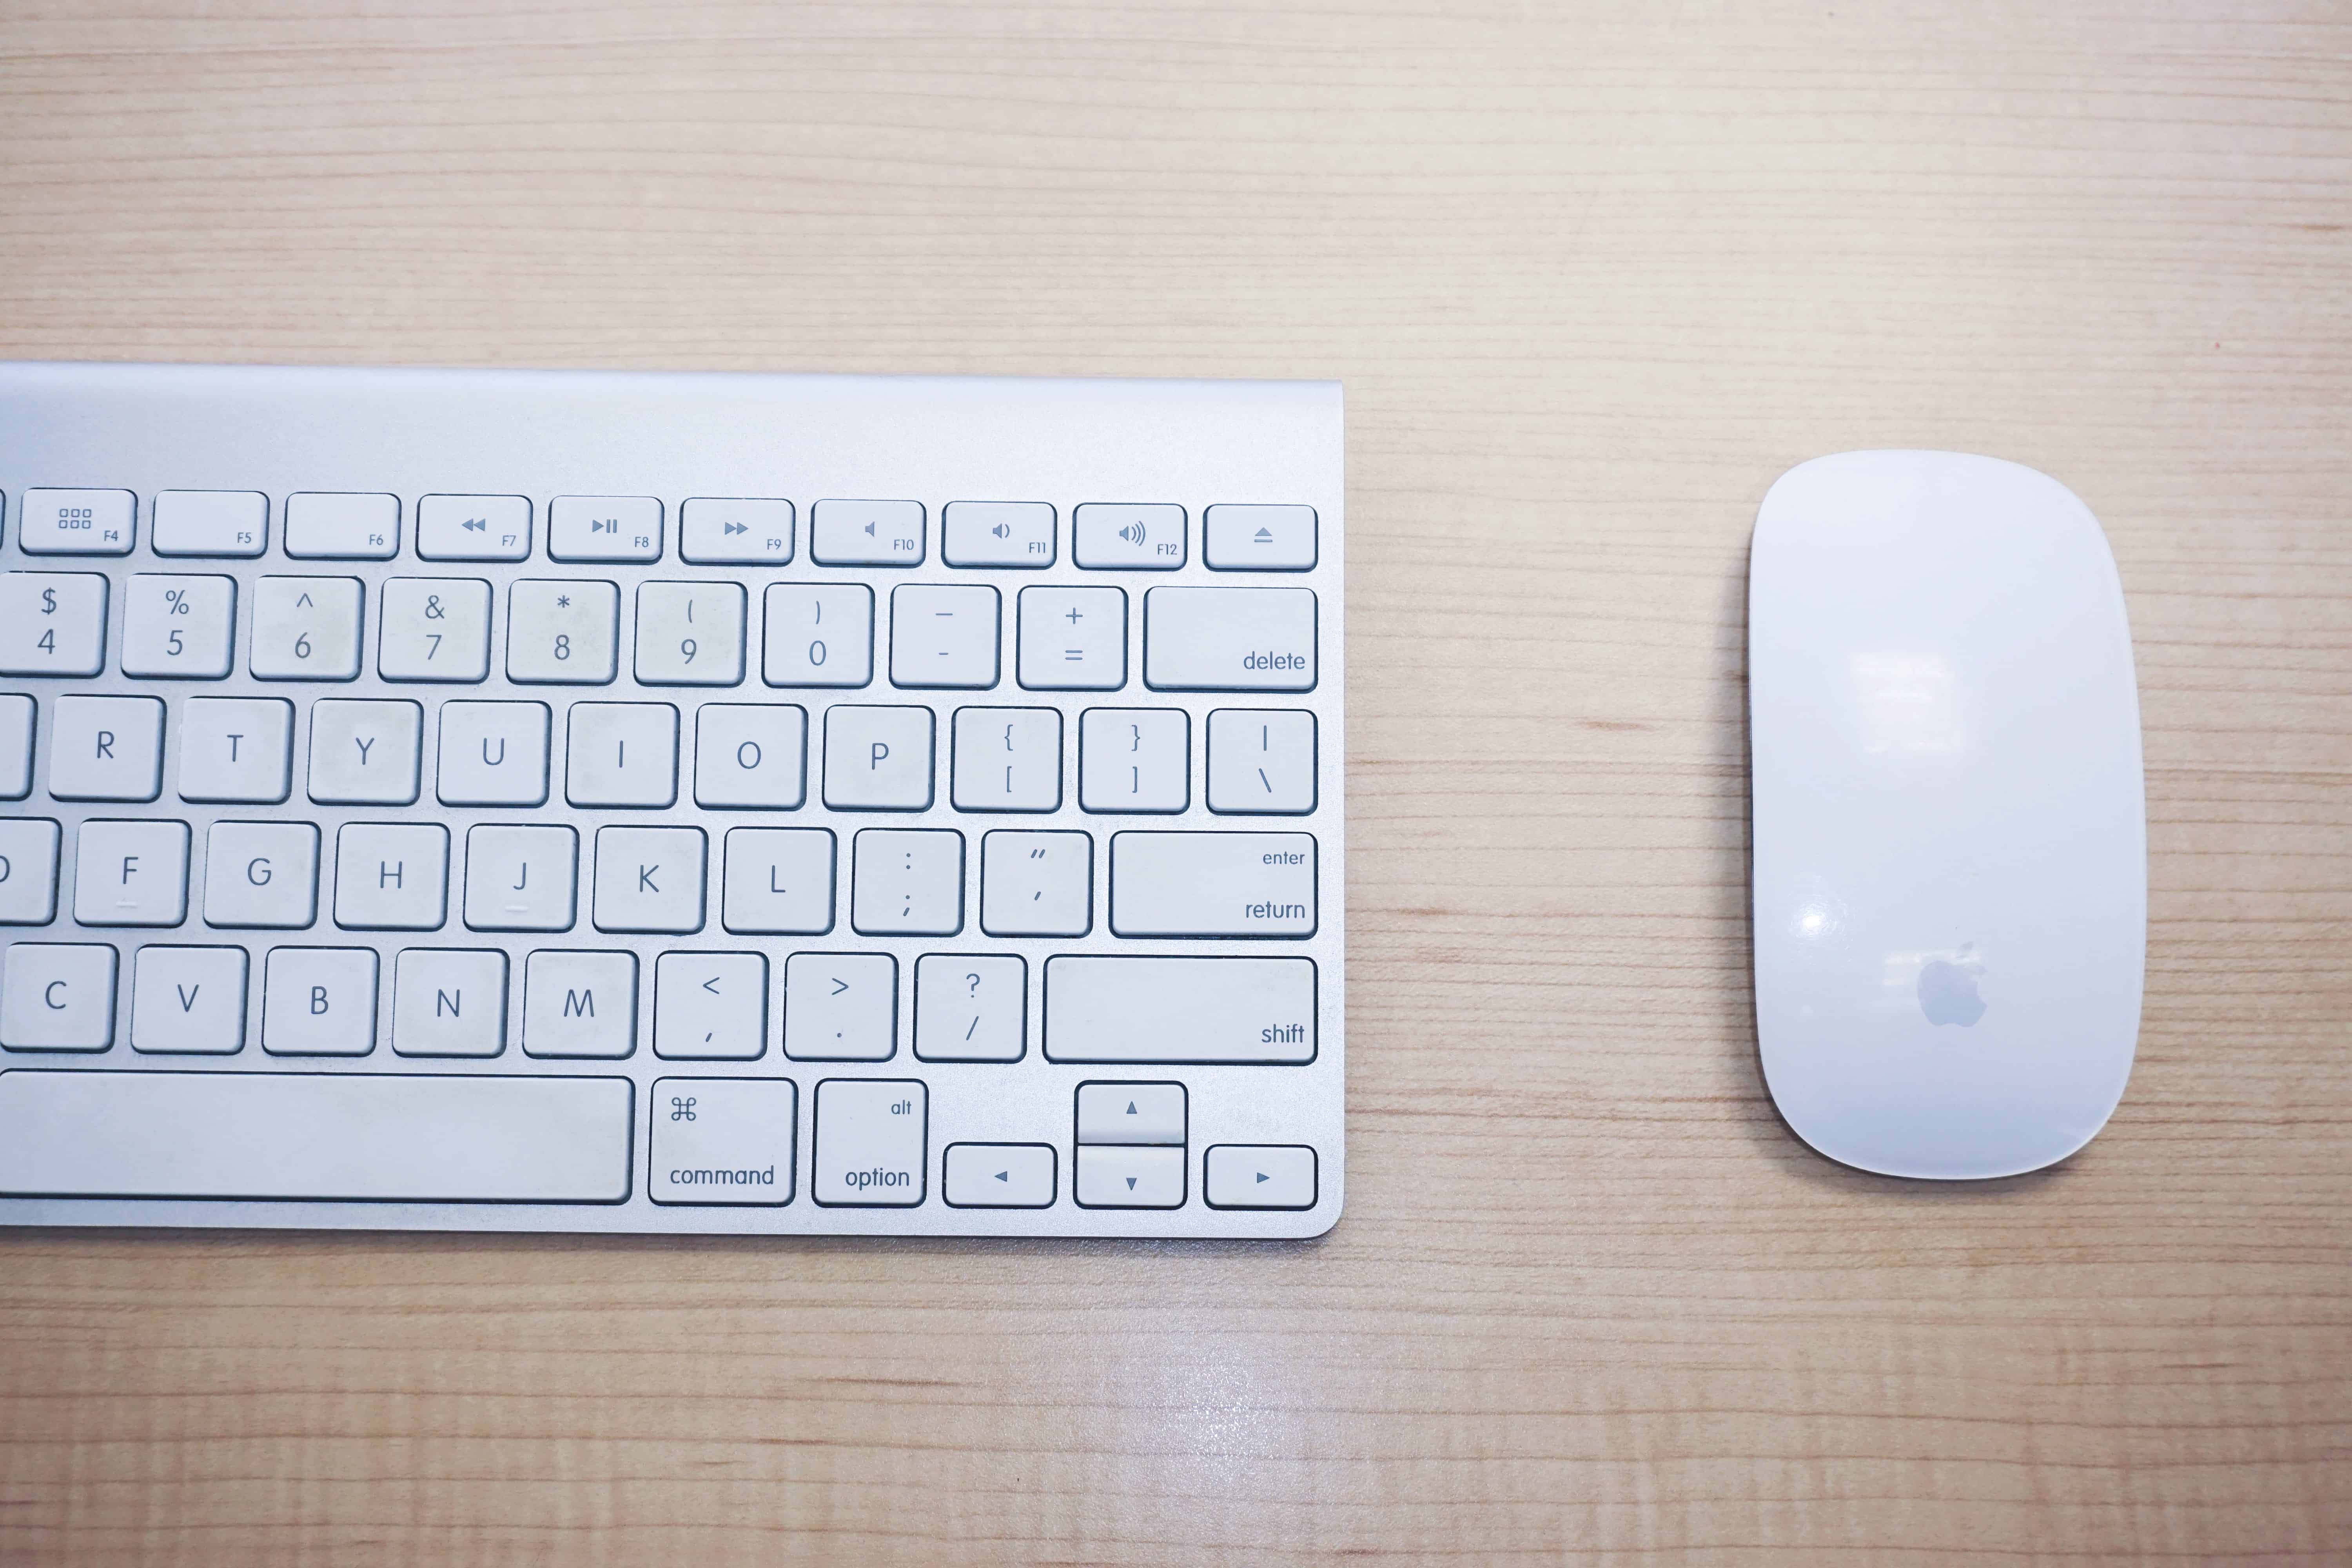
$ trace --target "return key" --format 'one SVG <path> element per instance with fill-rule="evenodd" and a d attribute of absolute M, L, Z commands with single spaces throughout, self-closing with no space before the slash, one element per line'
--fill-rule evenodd
<path fill-rule="evenodd" d="M 1314 837 L 1298 833 L 1175 833 L 1135 831 L 1114 835 L 1111 847 L 1110 924 L 1121 937 L 1309 937 L 1317 929 L 1317 855 Z"/>

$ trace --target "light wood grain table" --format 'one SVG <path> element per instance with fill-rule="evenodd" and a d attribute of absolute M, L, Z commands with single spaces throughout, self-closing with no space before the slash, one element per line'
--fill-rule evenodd
<path fill-rule="evenodd" d="M 1350 403 L 1350 1209 L 1318 1245 L 967 1245 L 11 1232 L 0 1237 L 0 1561 L 191 1563 L 1567 1562 L 2333 1561 L 2352 1559 L 2352 15 L 2328 2 L 2119 7 L 1439 4 L 1165 5 L 163 4 L 21 0 L 0 12 L 0 353 L 26 356 L 1342 378 Z M 1987 450 L 2056 474 L 2104 519 L 2129 595 L 2145 710 L 2153 885 L 2147 1011 L 2127 1100 L 2086 1153 L 2042 1176 L 1954 1191 L 1864 1177 L 1811 1155 L 1776 1121 L 1758 1075 L 1746 973 L 1742 577 L 1753 507 L 1778 472 L 1810 455 L 1876 444 Z"/>

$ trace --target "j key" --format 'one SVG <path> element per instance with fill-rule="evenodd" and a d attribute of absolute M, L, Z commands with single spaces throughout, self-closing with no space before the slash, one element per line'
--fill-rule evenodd
<path fill-rule="evenodd" d="M 570 931 L 575 922 L 577 833 L 570 826 L 476 825 L 468 829 L 464 921 L 472 931 Z"/>
<path fill-rule="evenodd" d="M 1313 590 L 1301 588 L 1158 588 L 1145 595 L 1145 681 L 1152 689 L 1166 690 L 1255 690 L 1305 691 L 1315 687 L 1317 606 Z"/>
<path fill-rule="evenodd" d="M 78 574 L 9 573 L 0 576 L 0 674 L 19 676 L 88 677 L 97 675 L 103 667 L 109 584 L 104 576 Z"/>
<path fill-rule="evenodd" d="M 225 576 L 142 574 L 133 574 L 127 583 L 121 668 L 126 675 L 173 679 L 218 679 L 230 674 L 236 601 L 236 580 Z"/>
<path fill-rule="evenodd" d="M 268 545 L 268 498 L 260 492 L 228 490 L 165 490 L 155 495 L 152 547 L 158 556 L 250 558 L 261 555 Z"/>
<path fill-rule="evenodd" d="M 26 554 L 71 554 L 120 555 L 128 553 L 135 542 L 136 499 L 130 490 L 32 489 L 24 493 L 20 514 L 19 546 Z"/>

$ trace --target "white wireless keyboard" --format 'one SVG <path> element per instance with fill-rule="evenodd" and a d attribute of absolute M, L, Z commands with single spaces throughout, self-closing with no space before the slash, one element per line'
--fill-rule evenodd
<path fill-rule="evenodd" d="M 817 1234 L 1299 1237 L 1328 1230 L 1343 1199 L 1343 413 L 1337 385 L 16 364 L 0 375 L 0 1223 Z"/>

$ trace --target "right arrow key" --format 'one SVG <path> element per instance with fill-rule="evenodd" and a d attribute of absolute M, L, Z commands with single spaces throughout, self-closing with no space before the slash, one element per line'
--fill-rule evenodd
<path fill-rule="evenodd" d="M 1204 1198 L 1213 1208 L 1305 1210 L 1314 1206 L 1317 1197 L 1317 1154 L 1311 1147 L 1300 1145 L 1215 1145 L 1207 1150 L 1204 1162 Z"/>

